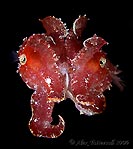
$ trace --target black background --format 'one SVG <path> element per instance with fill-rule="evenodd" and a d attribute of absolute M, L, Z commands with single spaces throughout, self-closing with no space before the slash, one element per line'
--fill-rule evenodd
<path fill-rule="evenodd" d="M 93 146 L 95 145 L 90 142 L 95 141 L 107 142 L 115 140 L 115 147 L 119 143 L 125 147 L 126 141 L 130 144 L 132 144 L 132 139 L 131 135 L 132 129 L 132 104 L 131 102 L 133 98 L 132 95 L 132 55 L 133 45 L 132 47 L 133 39 L 133 14 L 131 5 L 128 1 L 124 2 L 99 1 L 86 1 L 88 2 L 81 1 L 73 3 L 68 1 L 54 2 L 27 2 L 21 1 L 13 3 L 9 2 L 1 5 L 0 15 L 1 19 L 0 26 L 0 42 L 1 58 L 0 62 L 1 70 L 1 104 L 2 114 L 1 122 L 5 127 L 1 127 L 4 132 L 3 138 L 7 141 L 3 144 L 14 144 L 17 148 L 21 145 L 35 145 L 39 147 L 41 145 L 46 148 L 47 146 L 51 147 L 52 146 L 57 147 L 61 145 L 71 147 L 84 146 L 88 147 L 87 144 Z M 75 107 L 73 102 L 69 99 L 55 106 L 54 112 L 55 120 L 59 113 L 64 119 L 66 123 L 66 127 L 64 133 L 59 138 L 55 139 L 39 138 L 32 136 L 27 125 L 31 115 L 30 106 L 30 97 L 33 91 L 28 88 L 16 72 L 17 68 L 17 58 L 15 54 L 15 51 L 19 50 L 19 47 L 22 43 L 23 38 L 28 37 L 34 33 L 41 33 L 45 32 L 41 24 L 38 20 L 50 15 L 61 18 L 64 23 L 66 23 L 69 29 L 72 25 L 73 21 L 80 15 L 86 14 L 89 19 L 86 30 L 84 34 L 84 39 L 91 37 L 95 33 L 105 39 L 110 44 L 103 48 L 114 65 L 118 64 L 123 73 L 119 74 L 125 85 L 124 90 L 122 93 L 114 84 L 111 90 L 106 92 L 107 106 L 106 110 L 101 114 L 89 117 L 84 115 L 80 115 L 78 110 Z"/>

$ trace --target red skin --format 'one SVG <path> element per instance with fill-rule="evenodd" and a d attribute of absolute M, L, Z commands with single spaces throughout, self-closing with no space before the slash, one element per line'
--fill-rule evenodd
<path fill-rule="evenodd" d="M 49 16 L 39 21 L 41 21 L 46 31 L 46 34 L 35 34 L 24 40 L 24 41 L 18 52 L 18 56 L 20 60 L 18 71 L 23 80 L 27 85 L 27 86 L 35 91 L 32 96 L 31 101 L 32 116 L 29 123 L 29 127 L 33 135 L 40 137 L 55 138 L 59 136 L 63 133 L 65 125 L 63 118 L 59 116 L 59 125 L 52 125 L 52 113 L 55 102 L 60 102 L 68 98 L 68 97 L 72 99 L 75 104 L 76 108 L 80 111 L 81 114 L 91 115 L 101 113 L 105 109 L 106 105 L 105 96 L 104 98 L 103 92 L 111 87 L 112 80 L 121 88 L 123 88 L 117 75 L 119 72 L 116 67 L 112 65 L 110 61 L 108 60 L 104 51 L 102 51 L 102 46 L 108 43 L 100 37 L 94 36 L 82 42 L 82 33 L 86 26 L 88 20 L 85 16 L 81 16 L 75 20 L 73 24 L 73 28 L 68 31 L 65 26 L 61 20 L 51 16 Z"/>

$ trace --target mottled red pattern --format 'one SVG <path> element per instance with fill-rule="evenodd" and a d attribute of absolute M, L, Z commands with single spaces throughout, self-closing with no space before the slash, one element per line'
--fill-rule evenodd
<path fill-rule="evenodd" d="M 63 133 L 65 125 L 63 118 L 59 116 L 59 125 L 52 125 L 52 113 L 55 102 L 60 102 L 68 98 L 70 98 L 75 103 L 75 107 L 79 110 L 81 114 L 92 115 L 100 113 L 105 109 L 106 105 L 105 97 L 103 93 L 106 89 L 110 89 L 112 81 L 122 88 L 121 81 L 117 75 L 119 71 L 115 65 L 114 67 L 107 58 L 106 53 L 102 50 L 102 46 L 107 45 L 107 42 L 103 39 L 95 34 L 91 37 L 82 42 L 82 33 L 86 26 L 88 20 L 86 16 L 80 16 L 74 21 L 73 26 L 69 31 L 60 19 L 50 16 L 49 16 L 39 21 L 41 21 L 47 33 L 39 34 L 34 34 L 27 39 L 26 37 L 23 43 L 18 52 L 19 62 L 18 71 L 23 80 L 27 85 L 31 89 L 35 90 L 31 98 L 31 102 L 32 116 L 29 123 L 29 127 L 31 132 L 36 136 L 40 137 L 55 138 L 59 136 Z"/>

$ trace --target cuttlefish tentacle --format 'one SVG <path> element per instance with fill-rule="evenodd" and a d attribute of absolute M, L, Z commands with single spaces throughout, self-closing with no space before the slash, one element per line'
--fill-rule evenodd
<path fill-rule="evenodd" d="M 31 102 L 32 116 L 29 122 L 29 126 L 31 133 L 35 136 L 40 137 L 55 138 L 59 136 L 63 133 L 65 125 L 65 123 L 62 117 L 59 114 L 59 124 L 57 125 L 52 125 L 51 122 L 53 121 L 52 117 L 52 113 L 54 106 L 55 103 L 51 101 L 49 101 L 47 95 L 45 93 L 41 92 L 34 92 L 31 98 Z"/>

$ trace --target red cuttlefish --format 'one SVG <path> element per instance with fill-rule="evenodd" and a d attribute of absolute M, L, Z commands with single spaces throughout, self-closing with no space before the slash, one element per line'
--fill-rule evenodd
<path fill-rule="evenodd" d="M 84 16 L 80 16 L 73 22 L 73 28 L 67 29 L 65 24 L 59 19 L 52 16 L 48 16 L 39 20 L 42 24 L 46 31 L 46 33 L 38 34 L 34 34 L 29 37 L 24 39 L 22 44 L 18 52 L 19 63 L 18 66 L 18 72 L 22 78 L 29 88 L 35 90 L 31 97 L 31 106 L 32 114 L 31 118 L 29 122 L 29 128 L 32 134 L 37 137 L 56 138 L 62 134 L 65 127 L 65 123 L 62 117 L 59 114 L 59 124 L 55 125 L 51 124 L 52 120 L 53 122 L 52 114 L 55 103 L 58 103 L 69 98 L 75 103 L 75 107 L 80 111 L 80 114 L 84 114 L 89 116 L 103 112 L 106 107 L 106 101 L 103 92 L 111 87 L 111 83 L 113 82 L 122 89 L 121 79 L 117 76 L 120 72 L 117 66 L 115 66 L 107 59 L 107 55 L 102 49 L 103 46 L 108 44 L 103 38 L 99 37 L 95 34 L 90 38 L 89 38 L 84 41 L 82 39 L 82 34 L 87 24 L 88 19 L 85 14 Z"/>

